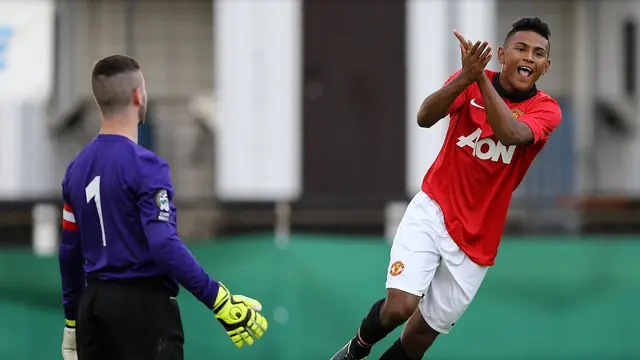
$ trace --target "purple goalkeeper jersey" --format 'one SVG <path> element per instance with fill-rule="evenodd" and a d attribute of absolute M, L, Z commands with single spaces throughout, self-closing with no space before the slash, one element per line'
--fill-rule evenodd
<path fill-rule="evenodd" d="M 220 284 L 208 275 L 177 235 L 176 218 L 176 209 L 172 202 L 174 192 L 167 163 L 157 155 L 123 136 L 100 134 L 81 151 L 68 167 L 62 183 L 64 205 L 63 216 L 63 231 L 59 254 L 63 293 L 63 303 L 66 319 L 75 321 L 80 296 L 86 280 L 92 278 L 110 280 L 164 277 L 167 287 L 177 295 L 179 283 L 211 310 Z"/>

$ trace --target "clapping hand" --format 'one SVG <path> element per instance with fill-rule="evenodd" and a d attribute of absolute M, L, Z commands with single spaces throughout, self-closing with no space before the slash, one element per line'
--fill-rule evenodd
<path fill-rule="evenodd" d="M 462 75 L 466 77 L 470 82 L 478 81 L 483 75 L 486 67 L 492 57 L 491 52 L 491 48 L 486 41 L 482 42 L 478 41 L 474 44 L 464 38 L 462 34 L 456 30 L 454 30 L 454 35 L 458 38 L 461 52 L 462 71 Z"/>

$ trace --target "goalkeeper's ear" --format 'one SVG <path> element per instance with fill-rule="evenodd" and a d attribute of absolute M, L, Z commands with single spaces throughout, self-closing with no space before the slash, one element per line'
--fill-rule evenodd
<path fill-rule="evenodd" d="M 233 295 L 234 299 L 243 303 L 248 307 L 255 311 L 260 311 L 262 310 L 262 306 L 260 302 L 254 299 L 241 295 Z"/>

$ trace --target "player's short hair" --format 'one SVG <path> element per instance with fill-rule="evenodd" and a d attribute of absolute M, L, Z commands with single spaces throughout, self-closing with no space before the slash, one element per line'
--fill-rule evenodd
<path fill-rule="evenodd" d="M 504 41 L 506 44 L 510 37 L 516 33 L 522 31 L 532 31 L 536 33 L 545 38 L 549 42 L 548 49 L 548 53 L 550 53 L 550 40 L 551 32 L 549 27 L 547 23 L 543 22 L 540 18 L 536 17 L 523 17 L 512 23 L 512 28 L 507 34 Z"/>
<path fill-rule="evenodd" d="M 143 81 L 142 76 L 138 62 L 133 58 L 123 55 L 112 55 L 101 59 L 95 65 L 92 72 L 91 82 L 92 92 L 96 102 L 104 116 L 119 112 L 131 104 L 133 91 L 137 88 L 143 86 Z"/>

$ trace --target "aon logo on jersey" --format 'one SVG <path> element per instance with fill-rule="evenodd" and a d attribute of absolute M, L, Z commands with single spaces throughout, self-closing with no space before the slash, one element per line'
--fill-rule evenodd
<path fill-rule="evenodd" d="M 505 164 L 510 164 L 512 160 L 516 147 L 516 145 L 512 145 L 507 147 L 500 142 L 496 142 L 490 138 L 479 139 L 482 132 L 481 128 L 479 128 L 468 136 L 460 136 L 456 145 L 462 148 L 466 146 L 471 147 L 473 152 L 473 156 L 483 160 L 490 160 L 496 162 L 500 161 Z"/>

